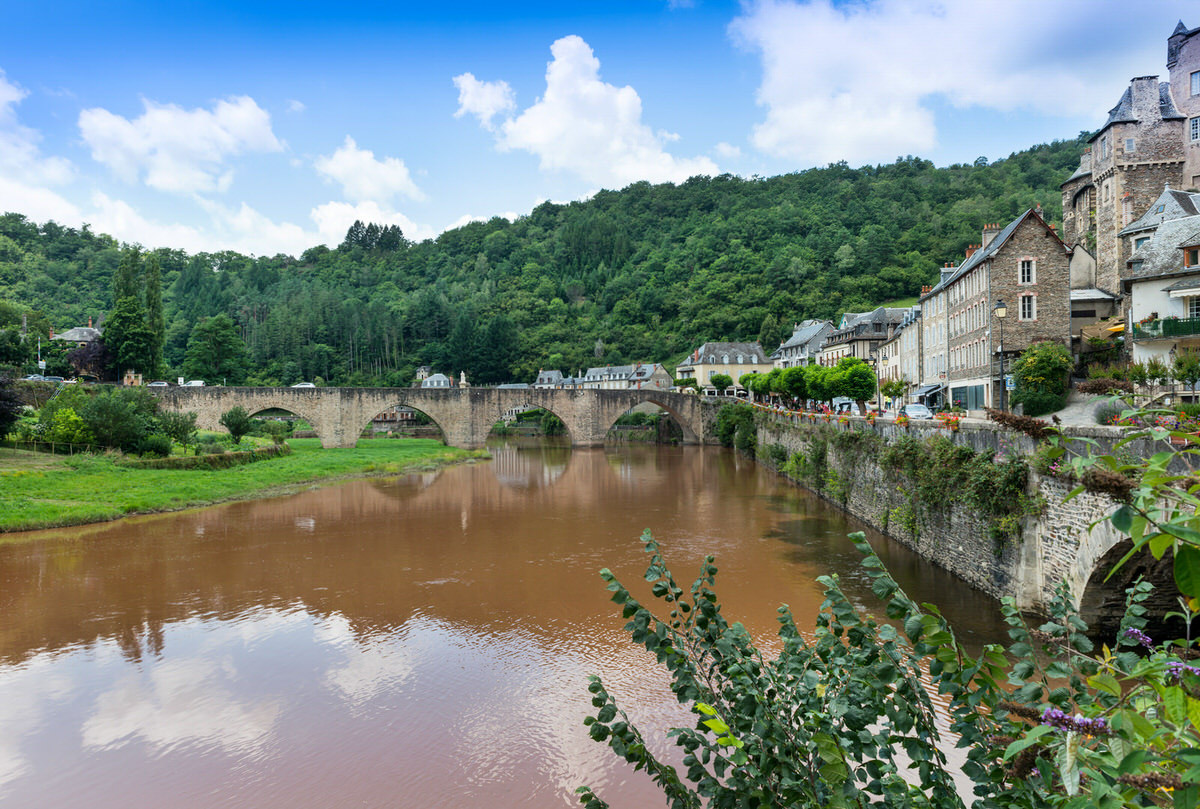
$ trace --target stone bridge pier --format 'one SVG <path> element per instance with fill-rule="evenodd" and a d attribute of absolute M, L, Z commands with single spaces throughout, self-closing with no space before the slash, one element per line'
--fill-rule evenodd
<path fill-rule="evenodd" d="M 295 388 L 179 387 L 159 392 L 160 409 L 197 413 L 197 423 L 202 429 L 219 430 L 220 415 L 239 405 L 252 415 L 271 409 L 280 409 L 301 417 L 311 425 L 325 448 L 352 447 L 377 414 L 400 405 L 422 412 L 441 428 L 448 445 L 464 448 L 481 448 L 493 426 L 513 407 L 544 408 L 563 421 L 573 447 L 602 445 L 607 433 L 619 417 L 638 405 L 649 402 L 664 408 L 681 425 L 685 444 L 710 443 L 719 404 L 694 395 L 650 390 L 554 390 L 481 388 L 443 389 L 393 388 Z"/>

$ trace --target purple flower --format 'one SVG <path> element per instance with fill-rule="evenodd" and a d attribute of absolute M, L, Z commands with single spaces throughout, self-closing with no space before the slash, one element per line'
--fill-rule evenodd
<path fill-rule="evenodd" d="M 1152 648 L 1153 643 L 1150 637 L 1139 629 L 1130 627 L 1123 632 L 1122 637 L 1128 639 L 1132 640 L 1142 645 L 1147 648 Z"/>
<path fill-rule="evenodd" d="M 1086 718 L 1079 714 L 1072 716 L 1066 714 L 1060 709 L 1051 707 L 1045 710 L 1042 716 L 1042 724 L 1090 736 L 1098 736 L 1111 734 L 1111 730 L 1102 716 L 1092 719 Z"/>
<path fill-rule="evenodd" d="M 1188 665 L 1181 662 L 1170 662 L 1166 664 L 1166 681 L 1176 683 L 1181 682 L 1184 673 L 1200 676 L 1200 668 Z"/>

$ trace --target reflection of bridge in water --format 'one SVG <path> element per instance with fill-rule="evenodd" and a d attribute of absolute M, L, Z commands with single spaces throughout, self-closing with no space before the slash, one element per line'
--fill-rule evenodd
<path fill-rule="evenodd" d="M 162 410 L 197 413 L 200 428 L 219 429 L 220 416 L 234 407 L 242 407 L 252 415 L 268 410 L 285 410 L 307 420 L 326 447 L 351 447 L 377 414 L 395 407 L 406 407 L 422 412 L 438 425 L 450 446 L 481 448 L 493 426 L 515 407 L 546 409 L 563 421 L 572 446 L 599 446 L 618 418 L 639 404 L 651 403 L 665 409 L 682 428 L 684 444 L 710 443 L 718 403 L 693 395 L 653 390 L 551 390 L 478 388 L 456 389 L 382 388 L 272 388 L 182 387 L 163 390 L 158 394 Z"/>

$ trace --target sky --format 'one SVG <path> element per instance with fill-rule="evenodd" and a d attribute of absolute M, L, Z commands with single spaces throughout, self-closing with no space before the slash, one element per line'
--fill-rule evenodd
<path fill-rule="evenodd" d="M 1098 128 L 1133 76 L 1157 74 L 1166 80 L 1166 40 L 1178 22 L 1200 27 L 1200 6 L 1191 0 L 1002 0 L 744 0 L 603 0 L 408 3 L 226 2 L 4 2 L 0 30 L 0 209 L 104 233 L 150 248 L 298 255 L 316 244 L 338 245 L 354 220 L 398 225 L 409 239 L 422 240 L 474 219 L 523 216 L 542 201 L 568 202 L 639 181 L 680 182 L 695 175 L 773 176 L 844 160 L 855 167 L 915 155 L 942 165 L 1005 157 L 1016 150 Z"/>

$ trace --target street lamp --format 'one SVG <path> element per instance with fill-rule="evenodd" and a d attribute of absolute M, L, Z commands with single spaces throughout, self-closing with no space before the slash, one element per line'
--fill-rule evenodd
<path fill-rule="evenodd" d="M 1004 361 L 1003 336 L 1003 321 L 1007 314 L 1007 308 L 1003 300 L 997 299 L 993 309 L 993 313 L 999 322 L 999 340 L 998 340 L 1000 360 L 999 359 L 1000 379 L 1000 410 L 1005 410 L 1006 384 Z"/>
<path fill-rule="evenodd" d="M 877 374 L 877 400 L 879 407 L 881 415 L 884 411 L 881 389 L 881 381 Z M 885 352 L 882 356 L 881 360 L 883 371 L 886 375 L 888 364 L 888 356 Z"/>

